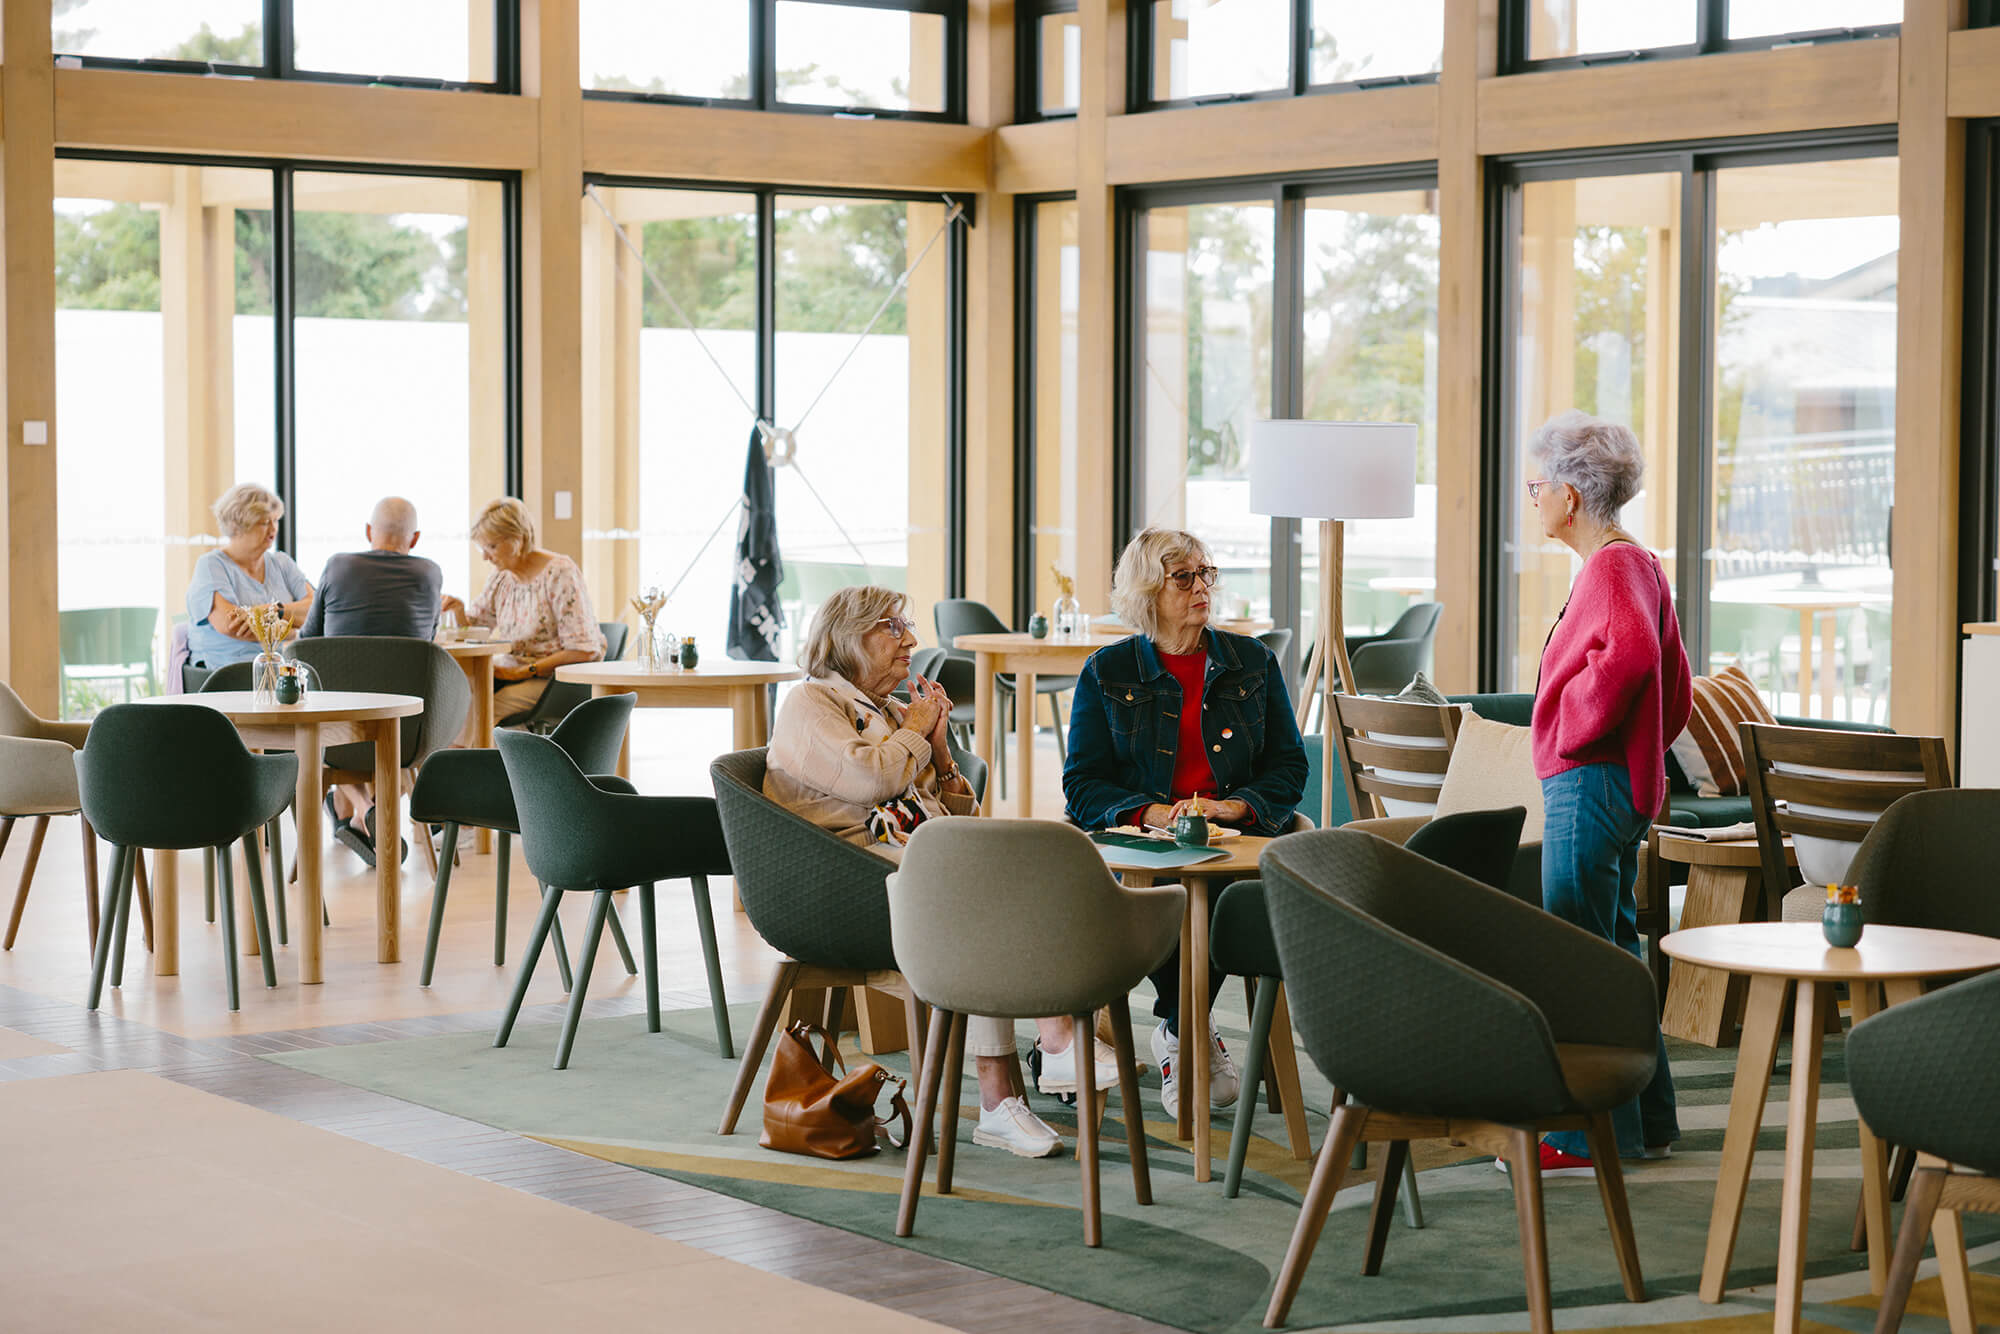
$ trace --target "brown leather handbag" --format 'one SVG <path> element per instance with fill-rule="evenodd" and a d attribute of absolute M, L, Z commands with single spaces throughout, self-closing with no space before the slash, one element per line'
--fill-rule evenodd
<path fill-rule="evenodd" d="M 907 1147 L 912 1121 L 904 1092 L 905 1081 L 871 1062 L 847 1072 L 836 1045 L 821 1027 L 801 1021 L 792 1023 L 778 1040 L 765 1093 L 762 1147 L 830 1159 L 849 1159 L 877 1153 L 876 1131 L 900 1121 L 901 1138 L 891 1129 L 887 1137 L 895 1148 Z M 877 1117 L 874 1107 L 884 1084 L 893 1083 L 890 1118 Z M 815 1035 L 821 1040 L 826 1060 L 813 1050 L 811 1040 Z M 839 1066 L 844 1074 L 836 1080 L 827 1065 Z"/>

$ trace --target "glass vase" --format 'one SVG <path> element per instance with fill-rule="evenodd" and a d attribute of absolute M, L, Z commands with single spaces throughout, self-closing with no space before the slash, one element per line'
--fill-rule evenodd
<path fill-rule="evenodd" d="M 651 617 L 643 618 L 640 630 L 638 649 L 638 658 L 642 670 L 648 672 L 659 671 L 661 664 L 655 619 Z"/>
<path fill-rule="evenodd" d="M 274 707 L 277 703 L 277 688 L 282 659 L 274 654 L 260 654 L 252 663 L 251 679 L 255 705 L 262 707 Z"/>
<path fill-rule="evenodd" d="M 1081 627 L 1086 623 L 1080 602 L 1072 595 L 1062 595 L 1055 600 L 1051 619 L 1053 634 L 1057 639 L 1071 639 L 1081 637 Z"/>

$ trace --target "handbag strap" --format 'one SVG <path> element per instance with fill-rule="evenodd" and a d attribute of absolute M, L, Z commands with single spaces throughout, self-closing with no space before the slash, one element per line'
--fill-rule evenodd
<path fill-rule="evenodd" d="M 891 1117 L 878 1118 L 878 1124 L 886 1129 L 890 1145 L 897 1150 L 905 1150 L 910 1146 L 913 1127 L 912 1114 L 905 1096 L 907 1081 L 885 1072 L 885 1079 L 896 1084 L 891 1097 Z M 898 1121 L 901 1126 L 901 1137 L 897 1136 L 894 1127 Z"/>
<path fill-rule="evenodd" d="M 837 1044 L 822 1026 L 798 1019 L 788 1026 L 788 1032 L 811 1050 L 811 1039 L 817 1035 L 821 1043 L 820 1062 L 823 1068 L 830 1062 L 845 1074 L 846 1066 Z"/>

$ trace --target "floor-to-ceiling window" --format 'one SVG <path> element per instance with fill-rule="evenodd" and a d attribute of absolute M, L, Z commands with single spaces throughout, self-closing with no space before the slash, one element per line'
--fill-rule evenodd
<path fill-rule="evenodd" d="M 1648 475 L 1624 515 L 1625 526 L 1661 557 L 1675 585 L 1685 635 L 1701 670 L 1738 662 L 1779 714 L 1885 720 L 1892 606 L 1887 544 L 1893 500 L 1896 351 L 1897 164 L 1886 141 L 1862 141 L 1843 148 L 1751 148 L 1510 167 L 1500 218 L 1508 259 L 1503 281 L 1504 464 L 1496 477 L 1503 635 L 1493 656 L 1497 684 L 1526 689 L 1577 568 L 1574 556 L 1535 529 L 1522 487 L 1534 430 L 1551 416 L 1574 407 L 1632 427 L 1643 447 Z"/>

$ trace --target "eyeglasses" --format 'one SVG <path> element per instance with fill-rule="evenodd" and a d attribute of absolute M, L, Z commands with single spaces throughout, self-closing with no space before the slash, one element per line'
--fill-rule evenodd
<path fill-rule="evenodd" d="M 899 639 L 907 635 L 914 635 L 916 628 L 916 624 L 911 618 L 900 616 L 892 616 L 879 619 L 875 624 L 879 626 L 885 626 Z"/>
<path fill-rule="evenodd" d="M 1537 501 L 1542 490 L 1551 484 L 1548 479 L 1534 479 L 1526 482 L 1526 487 L 1531 501 Z"/>
<path fill-rule="evenodd" d="M 1203 587 L 1213 587 L 1219 578 L 1219 569 L 1211 565 L 1204 565 L 1191 570 L 1169 571 L 1164 577 L 1183 592 L 1192 589 L 1195 580 L 1199 579 Z"/>

